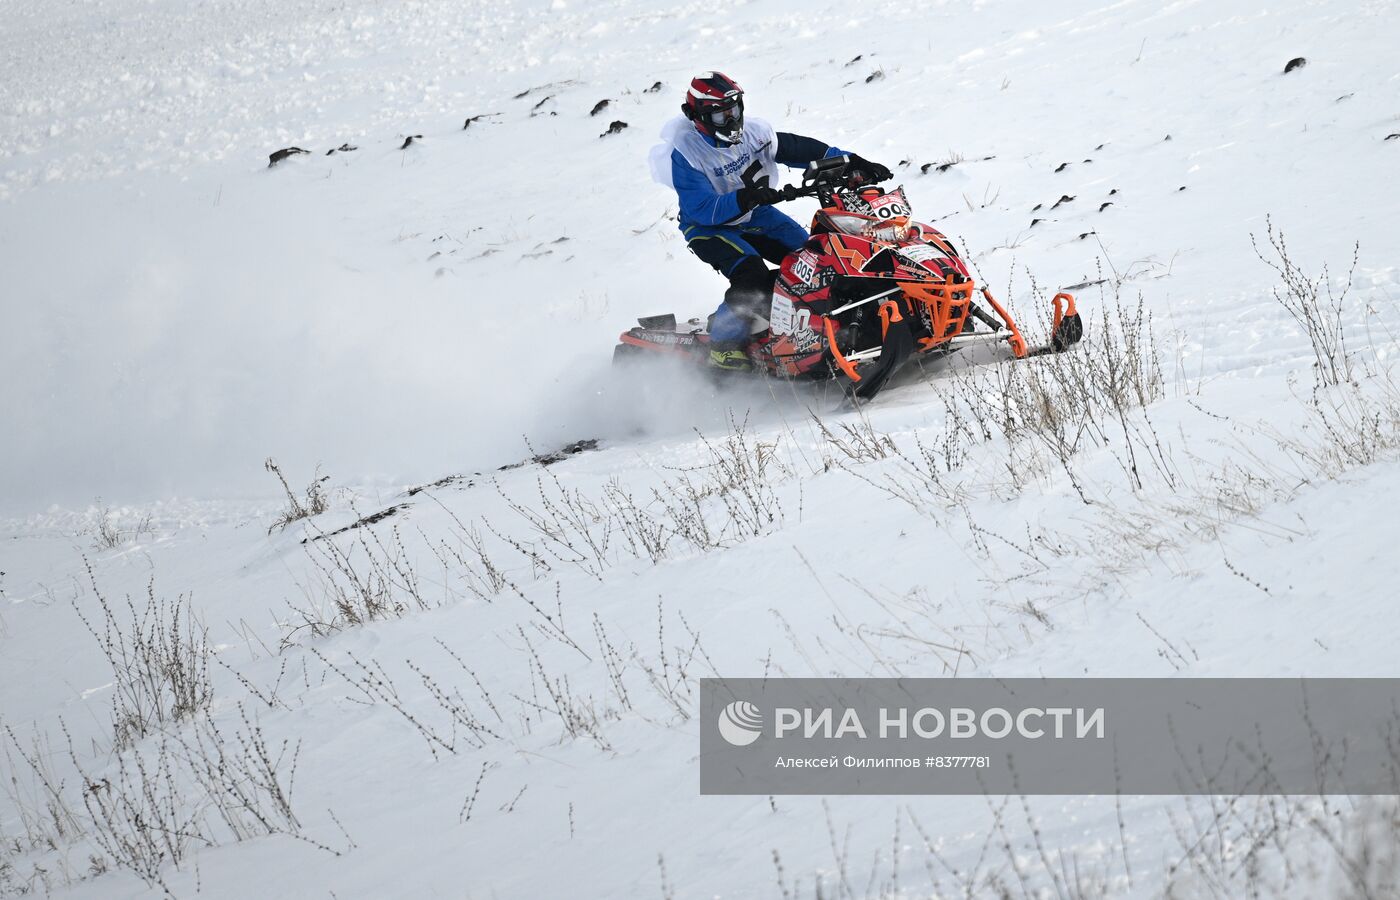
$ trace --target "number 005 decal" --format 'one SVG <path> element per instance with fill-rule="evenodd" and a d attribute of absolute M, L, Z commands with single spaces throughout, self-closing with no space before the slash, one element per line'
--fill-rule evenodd
<path fill-rule="evenodd" d="M 912 209 L 901 188 L 870 200 L 871 213 L 879 219 L 884 220 L 902 216 L 907 217 L 911 215 Z"/>
<path fill-rule="evenodd" d="M 813 282 L 815 275 L 815 269 L 811 262 L 801 257 L 793 261 L 791 267 L 791 272 L 794 278 L 803 283 L 809 284 Z"/>

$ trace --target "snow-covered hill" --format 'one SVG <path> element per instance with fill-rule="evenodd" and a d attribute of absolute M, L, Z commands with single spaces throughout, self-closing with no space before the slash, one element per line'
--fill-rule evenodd
<path fill-rule="evenodd" d="M 1394 891 L 1395 808 L 1358 802 L 1073 798 L 699 797 L 695 680 L 708 675 L 1393 676 L 1400 405 L 1393 381 L 1399 220 L 1396 4 L 1075 3 L 779 4 L 521 3 L 101 0 L 75 5 L 9 0 L 0 41 L 0 404 L 0 599 L 0 892 L 92 896 L 828 897 L 1320 895 Z M 608 371 L 612 340 L 640 314 L 708 312 L 724 284 L 685 251 L 667 192 L 649 182 L 643 158 L 693 72 L 720 66 L 747 87 L 750 112 L 893 166 L 921 218 L 935 220 L 1028 321 L 1043 317 L 1045 292 L 1076 284 L 1090 334 L 1081 352 L 1028 364 L 944 362 L 911 372 L 860 414 L 838 413 L 829 393 L 774 382 L 724 391 L 671 371 L 620 384 Z M 279 527 L 289 505 L 269 455 L 302 505 L 315 477 L 329 508 Z M 174 660 L 152 697 L 129 675 Z M 1301 297 L 1325 315 L 1312 333 L 1287 308 Z M 268 154 L 291 145 L 309 150 L 268 168 Z"/>

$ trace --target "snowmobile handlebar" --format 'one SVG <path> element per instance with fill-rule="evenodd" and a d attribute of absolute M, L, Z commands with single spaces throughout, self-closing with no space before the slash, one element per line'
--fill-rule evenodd
<path fill-rule="evenodd" d="M 821 186 L 813 184 L 800 186 L 790 185 L 783 185 L 780 189 L 781 194 L 784 201 L 789 201 L 806 196 L 812 196 L 817 193 Z"/>
<path fill-rule="evenodd" d="M 834 174 L 843 174 L 850 165 L 851 161 L 849 155 L 843 154 L 836 156 L 810 161 L 804 175 L 804 181 L 822 180 L 822 176 L 826 176 Z"/>
<path fill-rule="evenodd" d="M 825 191 L 834 191 L 843 188 L 854 188 L 866 183 L 862 178 L 860 184 L 850 184 L 852 162 L 849 155 L 842 155 L 811 161 L 804 172 L 801 185 L 784 185 L 780 190 L 784 200 L 788 201 L 802 197 L 818 195 Z"/>

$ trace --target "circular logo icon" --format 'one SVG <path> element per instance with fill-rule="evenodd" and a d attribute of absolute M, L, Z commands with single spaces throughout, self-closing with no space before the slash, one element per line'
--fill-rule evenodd
<path fill-rule="evenodd" d="M 731 745 L 740 747 L 750 745 L 761 736 L 763 721 L 761 711 L 754 705 L 746 701 L 734 701 L 725 706 L 718 717 L 718 726 L 721 736 Z"/>

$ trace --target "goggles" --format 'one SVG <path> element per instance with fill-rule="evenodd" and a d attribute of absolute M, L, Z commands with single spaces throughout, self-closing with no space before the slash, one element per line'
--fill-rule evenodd
<path fill-rule="evenodd" d="M 739 99 L 735 99 L 722 104 L 710 105 L 706 114 L 708 121 L 716 125 L 723 125 L 736 119 L 742 103 Z"/>

